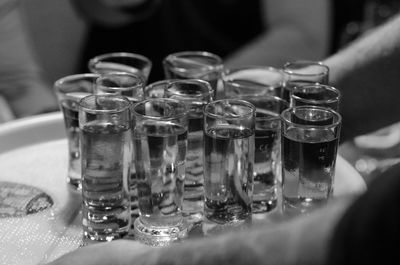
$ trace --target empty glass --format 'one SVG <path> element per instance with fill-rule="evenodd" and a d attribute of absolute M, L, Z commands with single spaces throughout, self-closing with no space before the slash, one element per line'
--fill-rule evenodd
<path fill-rule="evenodd" d="M 204 214 L 208 221 L 224 225 L 237 225 L 251 219 L 251 211 L 253 195 L 254 142 L 255 126 L 255 117 L 256 109 L 252 104 L 244 100 L 232 99 L 225 99 L 211 102 L 205 106 L 204 111 L 204 178 L 205 200 Z"/>
<path fill-rule="evenodd" d="M 152 66 L 152 62 L 146 57 L 142 55 L 133 53 L 121 52 L 117 52 L 115 53 L 110 53 L 99 55 L 89 60 L 88 65 L 89 70 L 94 73 L 102 74 L 112 72 L 126 72 L 138 75 L 142 77 L 144 83 L 148 83 L 147 82 Z"/>
<path fill-rule="evenodd" d="M 300 106 L 284 110 L 281 115 L 282 121 L 281 133 L 282 141 L 282 177 L 283 211 L 288 214 L 293 214 L 306 213 L 315 207 L 325 203 L 332 196 L 335 171 L 335 166 L 340 133 L 341 121 L 341 115 L 329 108 L 309 106 Z"/>
<path fill-rule="evenodd" d="M 68 144 L 68 168 L 67 183 L 74 189 L 81 189 L 81 158 L 79 146 L 80 146 L 80 139 L 79 135 L 80 133 L 78 117 L 79 105 L 79 100 L 86 96 L 90 95 L 94 93 L 94 87 L 96 80 L 99 76 L 98 74 L 88 73 L 83 74 L 79 74 L 66 76 L 57 80 L 54 84 L 54 88 L 64 120 Z"/>
<path fill-rule="evenodd" d="M 251 66 L 230 68 L 224 70 L 222 80 L 223 78 L 223 84 L 225 96 L 228 98 L 235 98 L 241 95 L 251 95 L 260 96 L 264 95 L 281 96 L 284 77 L 282 71 L 273 67 Z"/>
<path fill-rule="evenodd" d="M 80 101 L 79 112 L 79 125 L 81 132 L 82 176 L 82 196 L 83 200 L 82 211 L 82 221 L 84 236 L 87 239 L 99 241 L 108 241 L 122 237 L 128 234 L 131 222 L 129 193 L 128 186 L 131 163 L 131 154 L 132 138 L 130 112 L 131 103 L 126 97 L 111 95 L 92 95 L 84 98 Z"/>
<path fill-rule="evenodd" d="M 204 51 L 186 51 L 182 52 L 179 52 L 168 55 L 163 61 L 163 66 L 166 79 L 199 79 L 204 80 L 209 82 L 213 90 L 213 97 L 216 98 L 217 96 L 217 90 L 219 81 L 221 78 L 223 67 L 223 62 L 221 58 L 217 55 Z"/>
<path fill-rule="evenodd" d="M 187 107 L 183 102 L 168 98 L 151 98 L 135 104 L 133 108 L 134 124 L 133 138 L 134 140 L 135 164 L 138 193 L 139 210 L 140 216 L 134 221 L 134 229 L 135 237 L 143 243 L 155 246 L 162 246 L 185 237 L 187 233 L 187 226 L 182 215 L 182 204 L 184 189 L 185 167 L 185 161 L 187 145 L 187 132 L 188 128 Z"/>
<path fill-rule="evenodd" d="M 281 97 L 288 102 L 290 102 L 290 97 L 292 89 L 295 87 L 311 84 L 328 84 L 329 78 L 329 68 L 321 62 L 311 61 L 295 61 L 286 63 L 283 68 L 284 77 L 284 81 L 283 92 Z"/>

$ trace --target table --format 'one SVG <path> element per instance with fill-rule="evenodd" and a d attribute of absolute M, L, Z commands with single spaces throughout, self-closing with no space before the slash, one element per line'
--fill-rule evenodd
<path fill-rule="evenodd" d="M 80 211 L 81 201 L 80 193 L 70 190 L 66 184 L 67 164 L 67 142 L 65 136 L 64 126 L 61 112 L 52 113 L 39 115 L 14 121 L 0 125 L 0 265 L 35 265 L 48 262 L 82 245 L 82 236 Z M 334 196 L 364 192 L 366 188 L 365 182 L 353 167 L 339 155 L 337 161 Z M 27 208 L 27 204 L 31 214 L 24 213 L 21 209 Z M 25 197 L 29 199 L 25 202 L 18 200 Z M 17 207 L 6 207 L 13 204 Z"/>

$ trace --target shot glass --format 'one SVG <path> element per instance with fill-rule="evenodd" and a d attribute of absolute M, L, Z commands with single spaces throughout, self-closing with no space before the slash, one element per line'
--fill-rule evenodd
<path fill-rule="evenodd" d="M 186 171 L 184 184 L 183 215 L 187 218 L 190 223 L 197 223 L 201 221 L 203 216 L 204 201 L 204 196 L 203 157 L 203 107 L 212 100 L 212 90 L 208 82 L 197 79 L 187 79 L 185 80 L 176 80 L 170 82 L 165 91 L 166 97 L 175 99 L 185 103 L 188 107 L 188 138 L 186 160 Z"/>
<path fill-rule="evenodd" d="M 163 63 L 164 72 L 167 79 L 200 79 L 209 82 L 213 90 L 213 99 L 217 98 L 217 94 L 218 84 L 221 79 L 221 76 L 223 68 L 223 62 L 221 58 L 217 55 L 209 52 L 203 51 L 185 51 L 171 54 L 164 58 Z"/>
<path fill-rule="evenodd" d="M 251 103 L 256 107 L 255 128 L 255 143 L 254 166 L 254 183 L 253 198 L 252 213 L 265 213 L 275 209 L 278 204 L 278 186 L 281 182 L 281 133 L 281 127 L 280 114 L 289 107 L 289 103 L 278 97 L 272 96 L 241 96 L 240 98 Z"/>
<path fill-rule="evenodd" d="M 286 63 L 283 67 L 284 79 L 283 92 L 281 97 L 286 101 L 290 102 L 290 97 L 292 89 L 295 87 L 312 84 L 328 84 L 329 80 L 329 68 L 321 62 L 313 61 L 295 61 Z"/>
<path fill-rule="evenodd" d="M 128 234 L 131 222 L 129 194 L 128 186 L 131 163 L 131 154 L 132 138 L 130 112 L 130 102 L 126 97 L 113 95 L 92 95 L 81 99 L 79 107 L 79 126 L 81 130 L 82 176 L 82 196 L 83 200 L 82 211 L 82 220 L 84 239 L 96 241 L 109 241 L 123 237 Z"/>
<path fill-rule="evenodd" d="M 79 100 L 84 97 L 93 94 L 96 80 L 99 76 L 98 74 L 88 73 L 71 75 L 58 79 L 54 84 L 54 90 L 58 100 L 60 108 L 63 114 L 68 144 L 68 167 L 67 182 L 72 189 L 77 190 L 81 190 L 81 165 L 80 142 L 80 133 L 78 116 L 79 108 Z"/>
<path fill-rule="evenodd" d="M 235 98 L 244 95 L 262 96 L 267 95 L 277 96 L 280 97 L 282 93 L 282 87 L 284 80 L 284 76 L 281 70 L 272 67 L 252 66 L 244 66 L 246 67 L 226 68 L 223 72 L 222 78 L 225 96 L 228 98 Z"/>
<path fill-rule="evenodd" d="M 327 85 L 317 84 L 307 85 L 297 87 L 292 90 L 291 95 L 291 106 L 299 106 L 308 105 L 324 107 L 330 108 L 336 111 L 339 111 L 339 106 L 341 94 L 339 90 L 331 86 Z"/>
<path fill-rule="evenodd" d="M 108 53 L 99 55 L 89 60 L 88 65 L 89 70 L 94 73 L 103 74 L 111 72 L 126 72 L 138 75 L 143 79 L 144 84 L 147 82 L 152 66 L 151 60 L 144 56 L 139 54 L 123 52 L 117 52 L 115 53 Z"/>
<path fill-rule="evenodd" d="M 124 72 L 109 72 L 111 73 L 102 74 L 96 81 L 95 90 L 95 94 L 121 95 L 127 97 L 130 101 L 135 103 L 140 101 L 144 99 L 144 85 L 143 81 L 141 77 L 137 75 Z"/>
<path fill-rule="evenodd" d="M 256 109 L 252 104 L 246 101 L 235 99 L 224 99 L 211 102 L 205 106 L 204 111 L 204 175 L 205 203 L 204 212 L 206 220 L 218 224 L 233 226 L 245 223 L 251 219 L 251 211 L 253 195 L 254 142 L 255 128 L 255 117 Z"/>
<path fill-rule="evenodd" d="M 341 115 L 331 109 L 312 106 L 300 106 L 290 108 L 283 111 L 281 115 L 282 123 L 281 131 L 282 135 L 282 176 L 283 212 L 289 215 L 294 215 L 306 213 L 318 206 L 322 205 L 328 201 L 332 194 L 335 172 L 335 166 L 340 134 L 341 120 Z"/>
<path fill-rule="evenodd" d="M 102 95 L 100 94 L 113 95 L 121 95 L 127 97 L 131 103 L 131 105 L 144 100 L 144 89 L 143 82 L 142 78 L 137 75 L 125 72 L 111 72 L 102 75 L 96 79 L 95 94 Z M 130 171 L 129 188 L 131 208 L 131 214 L 132 220 L 136 219 L 139 215 L 138 204 L 137 183 L 135 169 L 132 163 L 131 164 L 132 167 Z M 132 156 L 132 161 L 133 163 L 134 159 Z"/>
<path fill-rule="evenodd" d="M 136 175 L 138 183 L 139 207 L 140 216 L 134 221 L 134 235 L 140 241 L 151 246 L 163 246 L 187 236 L 187 225 L 182 215 L 182 204 L 184 189 L 185 167 L 185 161 L 187 145 L 187 132 L 188 128 L 187 107 L 184 103 L 177 100 L 166 98 L 151 98 L 135 104 L 133 108 L 134 124 L 134 132 L 133 130 Z"/>

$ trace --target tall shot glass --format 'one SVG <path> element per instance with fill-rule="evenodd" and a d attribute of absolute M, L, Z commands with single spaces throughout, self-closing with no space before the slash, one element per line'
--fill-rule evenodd
<path fill-rule="evenodd" d="M 218 84 L 221 79 L 221 76 L 223 68 L 223 60 L 217 55 L 209 52 L 203 51 L 184 51 L 171 54 L 164 58 L 163 63 L 164 72 L 167 79 L 200 79 L 209 82 L 213 90 L 213 99 L 217 98 L 217 94 Z"/>
<path fill-rule="evenodd" d="M 290 98 L 293 88 L 305 85 L 312 84 L 328 84 L 329 80 L 329 69 L 326 65 L 321 62 L 315 61 L 294 61 L 286 63 L 283 67 L 284 79 L 283 92 L 281 97 L 288 102 L 290 102 Z"/>
<path fill-rule="evenodd" d="M 113 72 L 125 72 L 134 74 L 138 75 L 142 78 L 144 83 L 147 83 L 150 73 L 152 67 L 152 63 L 150 59 L 142 55 L 133 53 L 123 52 L 116 52 L 114 53 L 109 53 L 103 54 L 96 56 L 89 60 L 88 65 L 89 70 L 94 73 L 103 74 Z"/>
<path fill-rule="evenodd" d="M 68 145 L 68 165 L 67 184 L 75 190 L 81 190 L 81 165 L 80 142 L 80 133 L 78 117 L 79 107 L 79 100 L 86 96 L 90 95 L 94 93 L 94 87 L 96 80 L 99 76 L 98 74 L 88 73 L 71 75 L 58 79 L 54 84 L 54 88 L 64 120 Z"/>
<path fill-rule="evenodd" d="M 324 107 L 330 108 L 336 111 L 339 111 L 339 107 L 341 94 L 339 90 L 333 87 L 328 85 L 316 84 L 306 85 L 297 87 L 292 90 L 291 95 L 291 106 L 297 106 L 308 105 Z"/>
<path fill-rule="evenodd" d="M 289 103 L 278 97 L 270 96 L 243 95 L 239 98 L 251 103 L 256 107 L 255 128 L 255 144 L 254 167 L 254 184 L 252 213 L 264 213 L 275 209 L 278 203 L 278 186 L 281 181 L 281 148 L 280 143 L 281 139 L 280 134 L 281 127 L 280 114 L 289 107 Z"/>
<path fill-rule="evenodd" d="M 82 219 L 84 238 L 97 241 L 108 241 L 125 236 L 129 232 L 131 221 L 128 182 L 131 164 L 131 135 L 130 102 L 126 97 L 111 95 L 92 95 L 81 99 L 79 110 L 79 124 L 81 131 L 82 177 L 82 196 L 83 200 L 82 211 Z"/>
<path fill-rule="evenodd" d="M 290 215 L 294 215 L 302 213 L 306 213 L 317 206 L 324 204 L 331 196 L 333 192 L 333 188 L 337 150 L 339 144 L 339 140 L 341 123 L 341 115 L 331 109 L 311 106 L 290 107 L 281 114 L 282 122 L 281 133 L 282 131 L 282 177 L 283 211 Z"/>
<path fill-rule="evenodd" d="M 109 72 L 111 73 L 106 73 L 97 78 L 95 88 L 95 94 L 118 95 L 124 96 L 133 104 L 144 100 L 144 85 L 143 81 L 141 77 L 137 75 L 125 72 Z M 131 208 L 131 215 L 133 220 L 139 216 L 138 204 L 137 183 L 136 174 L 135 169 L 133 163 L 134 158 L 132 157 L 132 159 L 129 182 L 129 188 Z M 132 152 L 132 156 L 135 154 Z"/>
<path fill-rule="evenodd" d="M 138 181 L 139 209 L 140 216 L 134 221 L 134 233 L 136 238 L 143 243 L 154 246 L 163 246 L 187 236 L 187 225 L 182 216 L 182 204 L 184 189 L 185 167 L 185 159 L 186 155 L 188 122 L 187 117 L 187 106 L 182 102 L 174 99 L 164 98 L 151 98 L 135 104 L 133 108 L 134 124 L 133 138 L 134 144 L 136 176 Z"/>
<path fill-rule="evenodd" d="M 239 225 L 251 219 L 251 210 L 253 194 L 254 139 L 255 129 L 255 107 L 247 101 L 235 99 L 225 99 L 211 102 L 204 107 L 204 160 L 205 202 L 204 213 L 207 220 L 217 224 L 230 225 Z"/>
<path fill-rule="evenodd" d="M 165 91 L 165 96 L 171 98 L 179 100 L 188 106 L 188 140 L 186 160 L 186 169 L 184 189 L 183 210 L 183 215 L 188 218 L 188 222 L 196 223 L 201 221 L 203 216 L 204 183 L 203 170 L 203 110 L 204 106 L 212 100 L 212 90 L 208 82 L 197 79 L 187 79 L 185 80 L 176 80 L 170 82 Z"/>

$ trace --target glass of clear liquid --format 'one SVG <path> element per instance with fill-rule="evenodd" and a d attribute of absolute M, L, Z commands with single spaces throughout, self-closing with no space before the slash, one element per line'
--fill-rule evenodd
<path fill-rule="evenodd" d="M 281 182 L 281 139 L 280 135 L 281 125 L 280 114 L 289 107 L 289 103 L 278 97 L 272 96 L 268 96 L 244 95 L 239 98 L 251 103 L 256 107 L 255 128 L 255 143 L 254 166 L 254 186 L 252 212 L 256 214 L 269 212 L 277 208 L 278 203 L 278 189 Z"/>
<path fill-rule="evenodd" d="M 121 95 L 127 97 L 130 101 L 132 105 L 143 100 L 144 100 L 144 84 L 142 78 L 139 76 L 131 73 L 123 72 L 109 72 L 101 75 L 96 81 L 95 90 L 95 94 L 116 95 Z M 130 171 L 129 188 L 131 207 L 131 212 L 132 220 L 136 219 L 139 215 L 138 203 L 137 184 L 136 174 L 135 169 L 131 162 L 132 167 Z M 131 160 L 134 161 L 134 156 Z M 132 156 L 135 154 L 132 152 Z"/>
<path fill-rule="evenodd" d="M 281 130 L 282 152 L 282 190 L 283 200 L 282 204 L 284 213 L 290 215 L 294 215 L 306 213 L 315 208 L 326 203 L 332 195 L 335 172 L 336 159 L 340 133 L 341 121 L 341 115 L 331 109 L 312 106 L 299 106 L 284 110 L 281 115 L 282 123 Z"/>
<path fill-rule="evenodd" d="M 93 94 L 95 83 L 99 75 L 91 73 L 82 73 L 84 74 L 69 75 L 61 78 L 54 83 L 54 90 L 58 100 L 60 108 L 63 114 L 68 144 L 68 165 L 67 182 L 73 190 L 81 190 L 81 156 L 79 146 L 80 148 L 80 133 L 78 117 L 79 107 L 79 100 L 86 96 Z"/>
<path fill-rule="evenodd" d="M 202 221 L 203 217 L 204 186 L 203 165 L 203 109 L 206 104 L 212 101 L 213 91 L 209 83 L 205 81 L 197 79 L 187 79 L 183 80 L 177 80 L 171 81 L 165 90 L 165 97 L 176 99 L 185 103 L 188 107 L 188 141 L 186 159 L 186 170 L 184 187 L 183 214 L 190 223 L 198 223 Z"/>
<path fill-rule="evenodd" d="M 128 234 L 131 222 L 129 190 L 129 179 L 131 164 L 131 152 L 132 140 L 130 108 L 131 104 L 127 97 L 112 95 L 92 95 L 81 99 L 79 106 L 79 125 L 81 132 L 82 178 L 82 196 L 83 200 L 82 211 L 82 219 L 84 238 L 95 241 L 109 241 L 123 237 Z"/>
<path fill-rule="evenodd" d="M 203 152 L 205 201 L 204 210 L 205 218 L 209 221 L 219 225 L 230 226 L 238 226 L 251 220 L 253 193 L 254 144 L 255 128 L 255 116 L 256 110 L 253 104 L 246 101 L 237 99 L 224 99 L 211 102 L 204 107 L 204 154 Z"/>
<path fill-rule="evenodd" d="M 134 161 L 136 174 L 138 194 L 139 216 L 134 223 L 134 235 L 139 241 L 152 246 L 164 246 L 187 237 L 188 226 L 182 215 L 182 204 L 184 191 L 185 169 L 185 162 L 187 146 L 188 120 L 187 114 L 188 110 L 186 104 L 178 100 L 167 98 L 151 98 L 138 103 L 133 106 L 133 123 Z"/>

